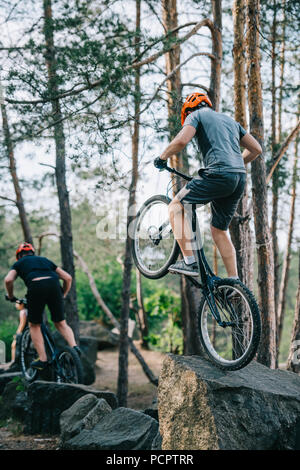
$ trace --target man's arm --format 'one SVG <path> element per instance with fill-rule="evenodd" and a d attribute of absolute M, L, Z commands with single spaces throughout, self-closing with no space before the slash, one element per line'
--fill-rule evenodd
<path fill-rule="evenodd" d="M 63 288 L 64 296 L 65 298 L 70 290 L 72 283 L 72 276 L 62 269 L 63 268 L 57 267 L 56 270 L 57 275 L 58 273 L 59 278 L 63 280 Z"/>
<path fill-rule="evenodd" d="M 245 164 L 249 163 L 255 159 L 262 153 L 262 149 L 259 143 L 253 136 L 248 133 L 246 133 L 242 138 L 240 142 L 241 146 L 245 148 L 245 149 L 242 154 L 243 159 Z"/>
<path fill-rule="evenodd" d="M 188 143 L 194 136 L 196 132 L 196 130 L 193 126 L 189 125 L 185 125 L 181 130 L 171 142 L 161 155 L 160 157 L 162 160 L 166 160 L 173 155 L 175 155 L 185 148 L 185 147 Z"/>
<path fill-rule="evenodd" d="M 13 269 L 11 270 L 10 270 L 5 278 L 4 283 L 5 281 L 5 286 L 9 299 L 13 299 L 14 298 L 13 291 L 13 286 L 14 282 L 17 277 L 17 271 Z"/>

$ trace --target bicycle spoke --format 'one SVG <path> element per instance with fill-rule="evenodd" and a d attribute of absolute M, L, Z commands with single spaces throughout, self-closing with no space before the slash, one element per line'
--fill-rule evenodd
<path fill-rule="evenodd" d="M 174 253 L 176 242 L 173 235 L 168 215 L 168 204 L 167 200 L 163 200 L 159 197 L 145 206 L 139 215 L 134 235 L 134 251 L 139 268 L 146 275 L 150 277 L 160 273 L 168 264 Z"/>
<path fill-rule="evenodd" d="M 211 312 L 207 300 L 203 307 L 201 328 L 204 335 L 205 344 L 209 352 L 218 362 L 226 364 L 238 360 L 246 354 L 250 346 L 253 332 L 253 324 L 249 305 L 246 299 L 237 289 L 226 286 L 220 286 L 214 294 L 215 301 L 221 320 L 220 324 L 216 321 Z"/>

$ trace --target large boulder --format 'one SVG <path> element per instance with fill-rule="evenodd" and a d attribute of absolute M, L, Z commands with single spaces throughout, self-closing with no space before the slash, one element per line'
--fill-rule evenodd
<path fill-rule="evenodd" d="M 65 443 L 64 449 L 75 450 L 147 450 L 151 449 L 152 444 L 158 433 L 158 422 L 154 419 L 141 412 L 126 408 L 120 407 L 105 415 L 91 430 L 85 429 Z"/>
<path fill-rule="evenodd" d="M 119 342 L 119 338 L 118 335 L 113 333 L 98 322 L 94 321 L 80 321 L 80 336 L 87 337 L 91 337 L 97 340 L 97 344 L 98 350 L 101 350 L 109 348 L 113 348 L 117 346 Z"/>
<path fill-rule="evenodd" d="M 239 371 L 225 372 L 197 356 L 177 356 L 169 354 L 164 360 L 159 380 L 158 395 L 158 411 L 163 450 L 255 450 L 300 449 L 300 377 L 293 373 L 281 370 L 272 370 L 254 361 Z"/>
<path fill-rule="evenodd" d="M 84 429 L 92 429 L 104 416 L 113 410 L 103 398 L 97 399 L 95 395 L 91 394 L 88 394 L 83 396 L 78 400 L 69 408 L 60 415 L 61 447 L 63 447 L 64 442 L 68 440 L 80 432 Z"/>
<path fill-rule="evenodd" d="M 97 359 L 98 346 L 98 342 L 97 339 L 90 336 L 81 336 L 80 339 L 80 348 L 83 354 L 92 365 L 94 365 Z"/>
<path fill-rule="evenodd" d="M 29 410 L 26 416 L 25 425 L 25 433 L 30 434 L 42 433 L 49 434 L 58 434 L 60 431 L 60 425 L 59 421 L 61 413 L 72 406 L 78 399 L 85 395 L 90 394 L 94 395 L 97 399 L 104 398 L 113 410 L 118 406 L 117 398 L 112 392 L 95 390 L 83 385 L 60 383 L 41 381 L 37 381 L 28 386 L 28 394 Z"/>

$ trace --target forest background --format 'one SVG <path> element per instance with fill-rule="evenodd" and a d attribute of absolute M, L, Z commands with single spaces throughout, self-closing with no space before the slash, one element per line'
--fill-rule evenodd
<path fill-rule="evenodd" d="M 142 278 L 132 265 L 126 227 L 131 220 L 127 208 L 135 203 L 139 207 L 150 195 L 166 193 L 170 177 L 153 168 L 153 160 L 180 128 L 180 111 L 183 99 L 191 92 L 204 90 L 210 95 L 216 109 L 240 121 L 263 145 L 263 158 L 248 171 L 247 195 L 230 230 L 237 246 L 240 277 L 256 293 L 262 312 L 264 331 L 260 356 L 262 362 L 272 367 L 286 362 L 290 353 L 299 279 L 299 208 L 296 203 L 299 190 L 298 165 L 299 99 L 299 9 L 296 1 L 190 0 L 131 0 L 95 1 L 69 0 L 0 0 L 1 102 L 2 120 L 0 158 L 0 272 L 2 280 L 13 262 L 16 247 L 23 240 L 32 241 L 38 251 L 77 277 L 66 304 L 67 319 L 77 335 L 79 321 L 96 319 L 109 328 L 113 327 L 107 308 L 121 324 L 120 358 L 126 360 L 128 317 L 136 321 L 143 347 L 178 353 L 197 353 L 198 346 L 186 319 L 193 317 L 199 299 L 182 278 L 169 275 L 159 281 Z M 6 342 L 8 359 L 10 343 L 18 322 L 15 308 L 6 303 L 3 294 L 0 298 L 0 338 Z M 226 275 L 209 235 L 209 209 L 204 207 L 200 210 L 207 257 L 220 276 Z M 196 147 L 192 142 L 182 155 L 170 162 L 194 175 L 202 163 Z M 82 260 L 93 278 L 103 303 L 101 308 L 92 291 Z M 124 380 L 121 376 L 118 396 L 125 401 Z M 16 282 L 16 295 L 23 296 L 25 291 L 21 281 Z M 245 242 L 237 225 L 250 237 Z"/>

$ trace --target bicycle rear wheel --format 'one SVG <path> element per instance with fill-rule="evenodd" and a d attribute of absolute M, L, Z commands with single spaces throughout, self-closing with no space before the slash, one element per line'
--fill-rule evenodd
<path fill-rule="evenodd" d="M 56 359 L 58 367 L 56 367 L 56 382 L 61 383 L 73 383 L 75 384 L 83 382 L 83 369 L 81 361 L 79 356 L 77 352 L 73 348 L 66 346 L 63 350 L 59 352 L 57 359 Z"/>
<path fill-rule="evenodd" d="M 223 325 L 219 325 L 213 316 L 207 299 L 203 297 L 201 300 L 198 312 L 198 331 L 200 340 L 209 359 L 218 367 L 225 370 L 237 370 L 243 368 L 254 358 L 259 344 L 261 332 L 261 323 L 259 309 L 253 295 L 249 289 L 238 280 L 226 279 L 222 279 L 216 282 L 214 293 L 214 300 L 220 315 Z"/>
<path fill-rule="evenodd" d="M 30 366 L 31 362 L 38 358 L 38 355 L 36 350 L 31 339 L 29 327 L 26 327 L 22 334 L 20 345 L 20 359 L 22 372 L 25 379 L 29 382 L 34 381 L 37 376 L 38 371 Z"/>
<path fill-rule="evenodd" d="M 179 247 L 173 235 L 172 229 L 169 221 L 168 210 L 170 199 L 162 195 L 156 195 L 147 200 L 143 205 L 136 217 L 132 233 L 132 252 L 134 261 L 137 267 L 144 276 L 151 279 L 159 279 L 167 274 L 169 266 L 175 262 L 179 254 Z"/>

